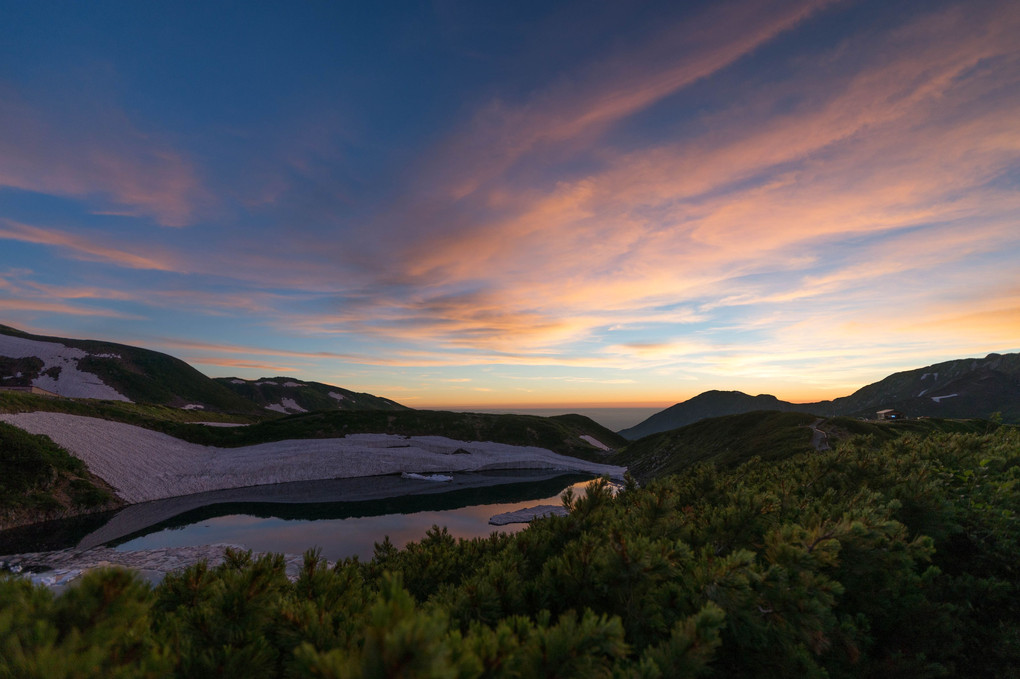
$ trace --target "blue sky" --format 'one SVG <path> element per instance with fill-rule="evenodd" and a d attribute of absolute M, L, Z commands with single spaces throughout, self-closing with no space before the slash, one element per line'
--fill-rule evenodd
<path fill-rule="evenodd" d="M 291 375 L 384 395 L 413 406 L 673 403 L 708 389 L 739 389 L 798 401 L 840 396 L 890 373 L 939 361 L 1020 349 L 1020 44 L 1020 6 L 1012 2 L 846 2 L 564 3 L 0 3 L 0 322 L 44 334 L 118 341 L 168 351 L 213 376 Z"/>

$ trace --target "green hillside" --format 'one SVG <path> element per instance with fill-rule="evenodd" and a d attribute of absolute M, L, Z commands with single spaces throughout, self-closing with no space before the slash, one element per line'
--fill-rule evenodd
<path fill-rule="evenodd" d="M 264 413 L 258 411 L 254 414 L 223 413 L 199 410 L 186 410 L 165 405 L 89 399 L 60 399 L 20 392 L 0 392 L 0 413 L 13 413 L 38 411 L 57 412 L 117 421 L 162 431 L 176 423 L 215 422 L 246 424 L 277 415 Z"/>
<path fill-rule="evenodd" d="M 809 414 L 768 411 L 756 411 L 748 413 L 706 419 L 674 430 L 648 436 L 628 444 L 625 449 L 613 458 L 613 463 L 627 466 L 634 477 L 643 480 L 680 472 L 700 462 L 710 462 L 729 467 L 739 464 L 754 456 L 766 459 L 780 459 L 811 450 L 812 431 L 809 425 L 819 418 Z"/>
<path fill-rule="evenodd" d="M 49 437 L 30 434 L 14 426 L 0 422 L 0 506 L 0 529 L 24 523 L 26 518 L 37 520 L 116 507 L 121 505 L 106 484 L 88 472 L 83 462 L 52 442 Z"/>
<path fill-rule="evenodd" d="M 91 354 L 77 361 L 78 369 L 95 375 L 103 382 L 134 402 L 180 407 L 188 405 L 200 405 L 207 409 L 229 412 L 253 414 L 259 412 L 258 406 L 214 381 L 183 361 L 166 354 L 137 347 L 107 342 L 32 335 L 7 326 L 0 325 L 0 334 L 43 342 L 56 343 Z M 0 366 L 6 370 L 13 370 L 14 366 Z M 34 376 L 26 373 L 23 379 Z M 27 359 L 19 359 L 23 364 Z"/>
<path fill-rule="evenodd" d="M 840 442 L 856 437 L 871 439 L 875 445 L 908 435 L 924 436 L 935 433 L 983 433 L 996 426 L 984 420 L 950 420 L 928 419 L 881 422 L 866 422 L 846 417 L 824 419 L 805 413 L 766 411 L 755 412 L 705 419 L 678 429 L 651 435 L 630 443 L 610 460 L 614 464 L 627 466 L 633 476 L 642 481 L 684 471 L 699 463 L 709 463 L 728 468 L 741 464 L 754 457 L 764 460 L 782 460 L 798 454 L 812 451 L 812 425 L 817 422 L 817 428 L 825 434 L 826 444 L 835 447 Z"/>
<path fill-rule="evenodd" d="M 79 371 L 89 373 L 133 402 L 239 415 L 273 417 L 281 414 L 321 410 L 400 410 L 406 407 L 389 399 L 321 383 L 282 377 L 245 380 L 238 378 L 209 378 L 180 359 L 156 351 L 115 343 L 34 335 L 0 324 L 0 334 L 79 350 L 89 355 L 71 359 Z M 36 357 L 0 357 L 0 373 L 4 386 L 29 386 L 39 375 L 54 373 L 58 376 L 60 368 L 45 368 L 44 362 Z"/>
<path fill-rule="evenodd" d="M 216 382 L 245 399 L 252 402 L 265 409 L 271 407 L 279 412 L 295 413 L 305 411 L 330 410 L 403 410 L 407 407 L 389 399 L 317 382 L 304 381 L 294 378 L 277 376 L 270 378 L 260 378 L 256 380 L 246 380 L 234 377 L 224 378 L 214 378 Z"/>

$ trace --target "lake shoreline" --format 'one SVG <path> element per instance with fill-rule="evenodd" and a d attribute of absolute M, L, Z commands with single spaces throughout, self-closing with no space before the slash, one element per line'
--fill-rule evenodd
<path fill-rule="evenodd" d="M 169 573 L 181 570 L 203 561 L 213 568 L 225 562 L 227 550 L 249 551 L 241 545 L 217 543 L 219 544 L 127 551 L 121 551 L 106 547 L 92 547 L 88 549 L 68 549 L 0 556 L 0 561 L 6 570 L 37 585 L 44 585 L 58 592 L 75 582 L 88 571 L 99 568 L 119 567 L 138 572 L 141 578 L 155 585 Z M 304 562 L 304 555 L 283 554 L 287 576 L 293 581 L 297 579 Z M 326 562 L 327 567 L 332 567 L 333 562 Z M 257 557 L 262 553 L 252 552 Z"/>

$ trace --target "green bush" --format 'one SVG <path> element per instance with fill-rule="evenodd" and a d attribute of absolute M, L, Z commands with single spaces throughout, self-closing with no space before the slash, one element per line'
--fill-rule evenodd
<path fill-rule="evenodd" d="M 3 472 L 0 476 L 0 512 L 15 509 L 24 509 L 43 514 L 65 508 L 57 496 L 66 491 L 73 506 L 89 508 L 103 505 L 113 499 L 111 494 L 93 483 L 84 463 L 53 442 L 48 436 L 34 435 L 14 426 L 0 422 L 0 468 Z"/>

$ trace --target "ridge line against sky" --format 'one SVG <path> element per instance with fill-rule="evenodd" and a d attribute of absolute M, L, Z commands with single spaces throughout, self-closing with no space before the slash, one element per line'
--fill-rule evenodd
<path fill-rule="evenodd" d="M 1020 4 L 1006 0 L 877 2 L 872 0 L 495 4 L 443 1 L 426 4 L 3 3 L 6 29 L 0 33 L 0 322 L 41 334 L 111 340 L 166 351 L 215 376 L 289 375 L 383 395 L 413 406 L 674 403 L 711 388 L 771 394 L 797 403 L 838 397 L 894 372 L 952 359 L 1020 349 Z"/>

